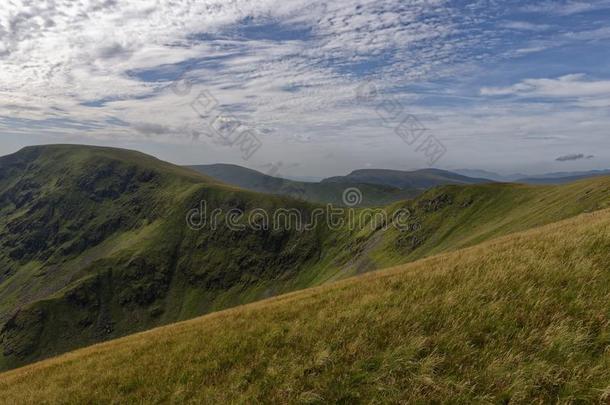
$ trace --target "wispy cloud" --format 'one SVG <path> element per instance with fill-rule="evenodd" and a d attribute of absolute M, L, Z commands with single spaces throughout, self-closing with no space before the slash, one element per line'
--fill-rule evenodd
<path fill-rule="evenodd" d="M 76 2 L 33 2 L 16 0 L 1 6 L 0 18 L 0 133 L 49 133 L 105 139 L 189 143 L 194 128 L 201 124 L 189 105 L 190 99 L 171 92 L 170 84 L 179 77 L 186 77 L 198 88 L 205 88 L 219 100 L 220 109 L 254 125 L 264 133 L 271 153 L 285 155 L 294 145 L 293 159 L 314 159 L 319 150 L 350 154 L 368 163 L 376 160 L 382 164 L 393 139 L 392 130 L 381 125 L 374 106 L 356 102 L 354 94 L 361 82 L 372 80 L 381 91 L 396 97 L 404 105 L 434 126 L 435 133 L 453 145 L 453 158 L 466 157 L 474 144 L 482 145 L 491 157 L 500 141 L 514 148 L 515 142 L 536 142 L 541 149 L 553 141 L 562 154 L 572 150 L 570 133 L 586 127 L 592 141 L 598 146 L 609 118 L 600 110 L 610 106 L 610 82 L 602 62 L 593 74 L 594 65 L 578 69 L 580 58 L 572 57 L 585 46 L 608 50 L 603 40 L 610 37 L 604 17 L 586 12 L 610 7 L 610 2 L 558 1 L 532 3 L 518 0 L 503 2 L 483 0 L 464 4 L 442 0 L 340 0 L 336 1 L 278 0 L 162 0 L 152 3 L 131 1 L 91 0 Z M 418 158 L 399 148 L 391 159 L 399 163 Z M 535 58 L 551 50 L 556 53 L 547 61 Z M 495 71 L 511 72 L 505 77 L 494 76 Z M 513 73 L 513 59 L 522 64 Z"/>
<path fill-rule="evenodd" d="M 533 31 L 543 31 L 548 30 L 553 26 L 546 24 L 540 24 L 524 21 L 508 21 L 501 24 L 502 27 L 516 30 Z"/>
<path fill-rule="evenodd" d="M 570 74 L 554 79 L 527 79 L 514 85 L 506 87 L 485 87 L 481 89 L 481 95 L 491 96 L 514 95 L 528 97 L 548 97 L 575 98 L 599 96 L 606 96 L 610 97 L 610 80 L 598 80 L 598 81 L 587 79 L 586 75 L 582 74 Z"/>
<path fill-rule="evenodd" d="M 565 0 L 546 0 L 548 1 L 537 2 L 523 7 L 523 10 L 531 12 L 550 13 L 565 16 L 599 10 L 610 9 L 610 1 L 604 0 L 587 1 Z"/>

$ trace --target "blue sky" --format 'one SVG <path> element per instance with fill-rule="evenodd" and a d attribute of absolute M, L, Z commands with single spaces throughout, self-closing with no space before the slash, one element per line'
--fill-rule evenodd
<path fill-rule="evenodd" d="M 364 167 L 411 169 L 433 165 L 444 169 L 473 168 L 529 173 L 610 168 L 610 1 L 544 1 L 340 0 L 331 2 L 262 0 L 142 1 L 87 0 L 72 2 L 11 0 L 0 11 L 0 153 L 5 154 L 29 144 L 68 142 L 109 145 L 139 149 L 177 163 L 231 162 L 262 170 L 273 165 L 289 176 L 320 176 L 340 174 Z M 398 137 L 395 129 L 405 114 L 416 118 L 447 152 L 432 163 L 419 146 Z M 241 150 L 205 128 L 220 115 L 223 126 L 232 120 L 260 139 L 260 148 L 246 160 Z M 190 106 L 202 91 L 210 95 L 219 103 L 212 113 L 200 115 Z M 389 120 L 379 113 L 388 104 L 400 107 L 401 115 Z M 189 82 L 189 92 L 175 92 L 172 86 Z M 374 97 L 361 97 L 362 88 L 376 90 Z"/>

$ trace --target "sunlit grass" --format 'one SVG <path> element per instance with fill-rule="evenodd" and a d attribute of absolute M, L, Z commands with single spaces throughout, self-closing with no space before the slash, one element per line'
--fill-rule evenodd
<path fill-rule="evenodd" d="M 607 401 L 610 397 L 610 211 L 606 210 L 491 241 L 484 244 L 402 266 L 244 306 L 102 344 L 0 375 L 0 403 L 140 403 L 144 402 L 239 403 L 418 402 L 515 403 Z"/>

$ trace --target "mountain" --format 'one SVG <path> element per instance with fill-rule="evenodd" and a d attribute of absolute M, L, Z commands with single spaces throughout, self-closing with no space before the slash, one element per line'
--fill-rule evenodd
<path fill-rule="evenodd" d="M 166 163 L 137 152 L 105 148 L 63 145 L 27 148 L 0 159 L 0 264 L 0 368 L 12 367 L 89 344 L 271 295 L 283 288 L 289 290 L 298 287 L 297 276 L 314 267 L 320 272 L 326 267 L 320 259 L 325 229 L 319 227 L 307 233 L 292 229 L 231 231 L 227 228 L 192 230 L 187 227 L 186 214 L 205 200 L 211 208 L 223 209 L 224 216 L 233 208 L 273 210 L 278 207 L 309 212 L 311 207 L 302 202 L 261 195 L 227 186 L 191 170 Z"/>
<path fill-rule="evenodd" d="M 449 185 L 433 188 L 412 200 L 401 201 L 380 209 L 359 208 L 341 211 L 341 222 L 316 220 L 324 206 L 282 196 L 267 195 L 230 186 L 186 168 L 176 166 L 137 152 L 108 148 L 67 145 L 29 147 L 0 159 L 0 360 L 0 369 L 13 368 L 81 347 L 272 296 L 470 246 L 495 238 L 610 206 L 610 177 L 601 177 L 560 186 L 534 186 L 510 184 Z M 274 214 L 281 211 L 295 214 L 312 227 L 289 226 Z M 208 222 L 199 227 L 193 212 L 204 207 Z M 260 217 L 250 224 L 247 220 L 262 212 L 271 216 L 268 226 L 261 226 Z M 243 214 L 232 227 L 235 209 Z M 212 226 L 212 218 L 218 219 L 218 226 Z"/>
<path fill-rule="evenodd" d="M 270 194 L 283 195 L 316 203 L 325 204 L 344 205 L 343 198 L 344 191 L 351 187 L 357 187 L 362 196 L 361 206 L 380 206 L 417 196 L 422 190 L 410 187 L 400 188 L 384 185 L 347 182 L 325 183 L 315 183 L 291 180 L 270 176 L 257 171 L 236 165 L 226 164 L 214 164 L 212 165 L 204 165 L 188 166 L 192 169 L 225 183 L 237 186 L 244 189 Z"/>
<path fill-rule="evenodd" d="M 291 180 L 300 182 L 315 183 L 319 183 L 323 179 L 322 177 L 312 176 L 296 176 L 286 175 L 282 177 L 289 180 Z"/>
<path fill-rule="evenodd" d="M 108 403 L 120 398 L 122 403 L 176 402 L 186 403 L 607 403 L 610 396 L 608 289 L 610 282 L 610 210 L 604 210 L 486 242 L 480 245 L 390 269 L 240 307 L 95 346 L 0 375 L 0 403 Z"/>
<path fill-rule="evenodd" d="M 496 173 L 483 170 L 471 169 L 460 169 L 453 172 L 472 177 L 481 177 L 490 179 L 499 182 L 510 182 L 530 184 L 565 184 L 579 180 L 594 177 L 610 175 L 610 170 L 598 170 L 574 172 L 557 172 L 533 175 L 527 175 L 518 173 L 507 175 L 501 175 Z"/>
<path fill-rule="evenodd" d="M 322 183 L 364 183 L 381 185 L 400 188 L 401 189 L 418 189 L 423 190 L 442 185 L 457 184 L 478 184 L 491 182 L 490 180 L 479 178 L 472 178 L 446 171 L 437 169 L 425 169 L 413 171 L 406 171 L 379 169 L 364 169 L 354 171 L 346 176 L 341 176 L 331 177 L 323 180 Z"/>
<path fill-rule="evenodd" d="M 610 170 L 602 170 L 598 171 L 578 172 L 565 172 L 549 173 L 544 175 L 521 178 L 516 180 L 518 182 L 530 184 L 564 184 L 593 177 L 604 176 L 610 175 Z"/>
<path fill-rule="evenodd" d="M 457 169 L 452 172 L 462 175 L 470 177 L 480 178 L 484 178 L 492 180 L 498 182 L 512 182 L 520 178 L 524 178 L 529 176 L 524 174 L 518 173 L 506 175 L 502 175 L 497 173 L 485 170 L 475 169 Z"/>

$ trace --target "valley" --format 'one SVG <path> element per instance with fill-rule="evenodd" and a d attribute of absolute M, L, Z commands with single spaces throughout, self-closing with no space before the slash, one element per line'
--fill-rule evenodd
<path fill-rule="evenodd" d="M 205 200 L 211 208 L 222 208 L 225 213 L 237 207 L 248 213 L 254 210 L 296 209 L 306 218 L 320 205 L 282 196 L 270 196 L 229 186 L 190 170 L 166 163 L 137 152 L 95 147 L 57 145 L 28 148 L 0 160 L 0 196 L 5 203 L 2 209 L 0 259 L 4 265 L 0 279 L 0 367 L 9 369 L 87 345 L 288 292 L 311 287 L 367 272 L 482 243 L 488 240 L 608 207 L 610 203 L 610 178 L 602 177 L 560 186 L 534 186 L 511 184 L 448 185 L 429 189 L 415 199 L 395 203 L 383 208 L 389 215 L 402 208 L 412 213 L 403 229 L 389 227 L 382 229 L 362 225 L 354 229 L 331 229 L 323 223 L 308 231 L 293 229 L 248 229 L 237 233 L 226 228 L 193 230 L 186 225 L 185 214 Z"/>

